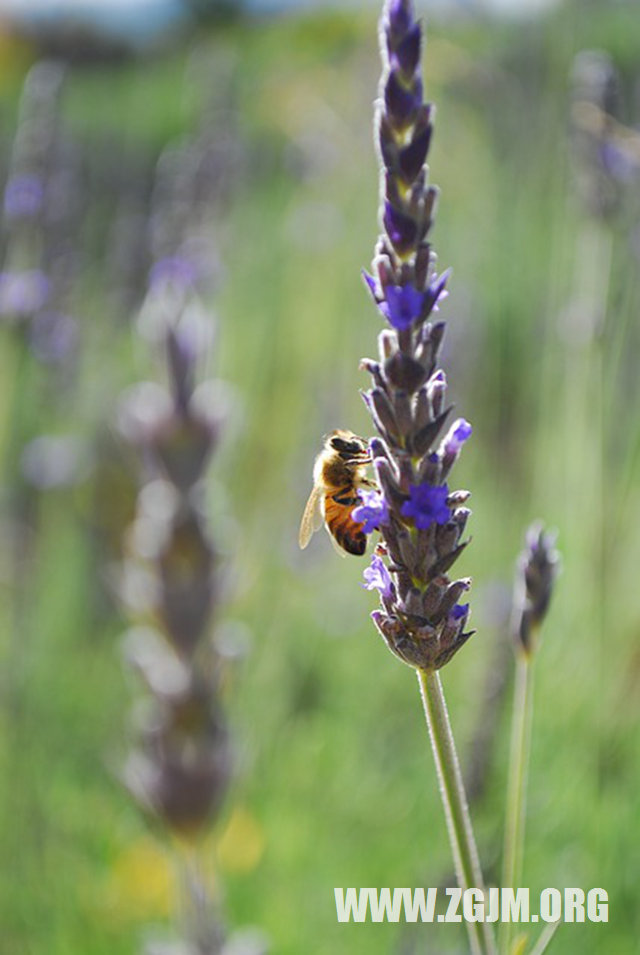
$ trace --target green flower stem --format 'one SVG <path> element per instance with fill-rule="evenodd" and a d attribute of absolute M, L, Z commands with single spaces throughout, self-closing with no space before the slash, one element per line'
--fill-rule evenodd
<path fill-rule="evenodd" d="M 484 883 L 453 736 L 439 674 L 435 671 L 417 670 L 419 684 L 434 757 L 458 883 L 463 891 L 471 887 L 484 888 Z M 483 922 L 466 922 L 472 955 L 495 955 L 496 948 L 491 925 Z"/>
<path fill-rule="evenodd" d="M 515 682 L 505 828 L 502 887 L 519 887 L 522 873 L 522 860 L 525 834 L 526 792 L 530 748 L 533 692 L 533 658 L 522 652 L 517 655 Z M 501 955 L 508 955 L 511 938 L 511 924 L 505 921 L 501 925 L 499 934 Z"/>
<path fill-rule="evenodd" d="M 543 931 L 536 945 L 531 951 L 530 955 L 544 955 L 554 936 L 560 924 L 560 920 L 555 922 L 548 924 Z"/>
<path fill-rule="evenodd" d="M 209 888 L 212 883 L 212 877 L 205 859 L 204 846 L 200 840 L 194 843 L 176 840 L 175 845 L 177 869 L 180 887 L 176 918 L 183 939 L 189 940 L 197 951 L 205 951 L 211 955 L 222 952 L 224 945 L 224 932 L 218 904 Z"/>

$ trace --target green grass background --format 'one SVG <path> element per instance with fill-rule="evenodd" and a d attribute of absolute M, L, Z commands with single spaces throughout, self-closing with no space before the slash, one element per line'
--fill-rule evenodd
<path fill-rule="evenodd" d="M 437 885 L 450 871 L 448 847 L 415 676 L 389 655 L 368 618 L 374 598 L 360 588 L 362 561 L 337 559 L 323 533 L 300 555 L 296 533 L 321 435 L 335 426 L 371 433 L 358 390 L 368 385 L 357 360 L 375 353 L 379 323 L 358 274 L 370 261 L 376 230 L 377 173 L 370 122 L 378 75 L 375 16 L 369 13 L 311 14 L 229 25 L 153 61 L 71 72 L 64 100 L 65 123 L 98 164 L 103 142 L 120 142 L 144 160 L 191 131 L 208 91 L 194 81 L 193 63 L 225 62 L 232 78 L 234 128 L 246 157 L 224 210 L 211 224 L 225 272 L 208 305 L 219 316 L 215 373 L 230 384 L 233 403 L 211 476 L 211 518 L 230 570 L 228 594 L 219 625 L 242 635 L 249 652 L 229 673 L 227 702 L 237 743 L 237 778 L 209 847 L 230 926 L 261 925 L 277 954 L 461 953 L 466 941 L 459 926 L 338 925 L 333 886 Z M 458 569 L 473 578 L 472 621 L 478 633 L 442 675 L 461 755 L 466 759 L 480 718 L 481 696 L 524 528 L 537 516 L 558 529 L 563 565 L 537 666 L 524 881 L 535 892 L 547 886 L 604 886 L 610 897 L 610 923 L 561 926 L 551 952 L 630 955 L 639 949 L 640 649 L 638 430 L 638 259 L 630 241 L 639 211 L 628 201 L 609 224 L 589 219 L 575 197 L 568 133 L 569 73 L 575 52 L 595 46 L 609 50 L 622 73 L 628 122 L 637 121 L 640 40 L 635 5 L 574 3 L 536 24 L 479 21 L 430 25 L 425 67 L 427 97 L 438 105 L 430 175 L 442 191 L 433 238 L 441 265 L 455 269 L 443 315 L 449 323 L 444 362 L 458 412 L 473 421 L 474 431 L 454 479 L 472 490 L 471 544 Z M 136 686 L 120 663 L 119 639 L 127 620 L 106 594 L 115 554 L 105 549 L 98 513 L 116 528 L 129 500 L 101 458 L 80 486 L 30 496 L 33 539 L 23 592 L 12 587 L 13 554 L 7 532 L 2 576 L 0 774 L 0 952 L 4 955 L 113 955 L 135 951 L 151 926 L 164 926 L 173 908 L 171 853 L 138 813 L 117 780 Z M 110 429 L 116 397 L 130 383 L 156 373 L 151 359 L 104 288 L 99 231 L 106 213 L 97 200 L 87 237 L 90 252 L 75 294 L 85 342 L 77 377 L 64 391 L 24 356 L 14 328 L 0 334 L 0 437 L 8 489 L 24 442 L 37 433 L 70 432 L 92 444 Z M 490 874 L 498 874 L 508 735 L 506 707 L 485 797 L 473 810 L 481 852 Z M 0 79 L 7 159 L 18 93 L 31 53 L 11 48 Z M 596 337 L 581 341 L 566 317 L 583 309 L 590 282 L 604 287 L 608 310 Z M 580 258 L 586 242 L 612 250 L 610 275 Z"/>

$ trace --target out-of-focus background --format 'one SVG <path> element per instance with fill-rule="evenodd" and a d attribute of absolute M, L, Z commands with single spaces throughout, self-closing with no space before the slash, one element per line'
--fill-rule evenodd
<path fill-rule="evenodd" d="M 370 121 L 378 81 L 377 4 L 152 0 L 104 1 L 3 0 L 0 4 L 0 172 L 6 184 L 0 282 L 0 447 L 3 481 L 0 644 L 0 951 L 5 955 L 115 955 L 135 951 L 148 931 L 172 917 L 176 887 L 169 853 L 118 782 L 138 687 L 121 663 L 120 638 L 128 623 L 118 596 L 122 537 L 134 511 L 135 458 L 118 437 L 118 402 L 131 384 L 161 375 L 144 319 L 149 289 L 187 283 L 217 323 L 214 375 L 226 381 L 227 421 L 210 480 L 210 519 L 229 574 L 218 634 L 238 652 L 225 682 L 237 753 L 237 777 L 210 843 L 229 925 L 260 925 L 278 955 L 461 952 L 465 943 L 461 927 L 336 923 L 333 886 L 439 885 L 450 876 L 449 852 L 414 675 L 389 655 L 368 618 L 375 601 L 360 585 L 364 561 L 337 558 L 324 532 L 301 555 L 296 536 L 321 435 L 335 426 L 371 434 L 358 390 L 368 383 L 357 361 L 375 353 L 379 321 L 358 273 L 369 264 L 377 231 L 377 172 Z M 608 889 L 610 923 L 561 926 L 552 952 L 625 955 L 638 951 L 640 636 L 639 462 L 640 30 L 635 0 L 532 3 L 442 0 L 417 4 L 428 23 L 426 96 L 438 104 L 430 174 L 442 191 L 433 238 L 441 266 L 454 269 L 442 315 L 449 323 L 443 359 L 457 408 L 475 427 L 454 479 L 472 492 L 471 542 L 459 570 L 473 577 L 472 622 L 478 633 L 442 674 L 462 760 L 481 786 L 472 808 L 489 882 L 498 880 L 507 751 L 511 661 L 506 632 L 514 561 L 528 523 L 537 516 L 558 529 L 563 565 L 538 662 L 524 885 Z"/>

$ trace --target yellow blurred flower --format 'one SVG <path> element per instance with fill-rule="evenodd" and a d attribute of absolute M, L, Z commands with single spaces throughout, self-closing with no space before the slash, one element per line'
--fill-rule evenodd
<path fill-rule="evenodd" d="M 223 871 L 238 873 L 247 873 L 256 868 L 263 856 L 266 842 L 263 830 L 260 824 L 252 814 L 245 808 L 239 807 L 234 809 L 220 838 L 217 845 L 217 855 L 220 867 Z"/>
<path fill-rule="evenodd" d="M 169 855 L 160 844 L 145 836 L 140 838 L 122 851 L 115 861 L 109 874 L 103 898 L 104 907 L 111 919 L 115 918 L 123 922 L 134 922 L 170 916 L 173 910 L 179 889 L 177 877 Z"/>

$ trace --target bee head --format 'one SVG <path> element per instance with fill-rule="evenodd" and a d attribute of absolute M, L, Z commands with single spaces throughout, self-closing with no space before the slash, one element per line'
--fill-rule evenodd
<path fill-rule="evenodd" d="M 327 446 L 337 452 L 342 460 L 348 461 L 354 458 L 368 457 L 368 453 L 367 444 L 365 440 L 349 432 L 334 432 L 327 438 Z"/>

